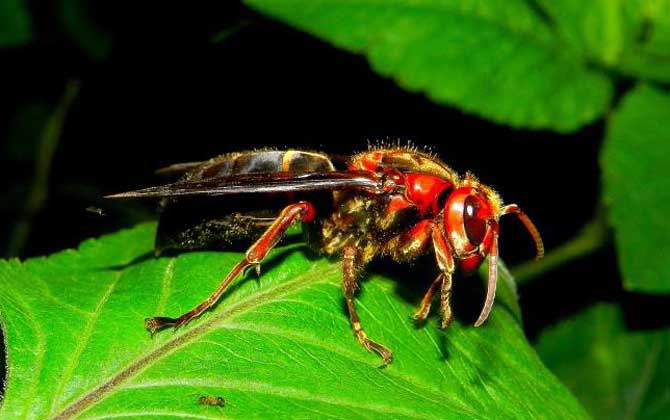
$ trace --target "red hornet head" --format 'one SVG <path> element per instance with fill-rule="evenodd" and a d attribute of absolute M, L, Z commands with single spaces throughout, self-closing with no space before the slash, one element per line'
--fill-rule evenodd
<path fill-rule="evenodd" d="M 489 269 L 486 301 L 475 327 L 481 325 L 489 315 L 495 295 L 497 278 L 497 268 L 499 221 L 500 217 L 507 214 L 514 214 L 521 220 L 535 242 L 537 258 L 542 258 L 544 249 L 540 234 L 530 219 L 516 204 L 504 205 L 498 194 L 490 188 L 478 182 L 472 175 L 468 174 L 460 186 L 453 190 L 445 203 L 444 212 L 444 221 L 445 233 L 462 270 L 467 273 L 475 270 L 482 262 L 485 257 L 489 255 Z"/>

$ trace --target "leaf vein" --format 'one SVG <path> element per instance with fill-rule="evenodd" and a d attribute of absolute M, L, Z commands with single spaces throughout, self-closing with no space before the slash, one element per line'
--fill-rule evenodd
<path fill-rule="evenodd" d="M 260 291 L 230 305 L 214 316 L 205 320 L 198 325 L 167 341 L 133 362 L 103 383 L 66 408 L 53 419 L 66 419 L 71 418 L 94 405 L 106 395 L 112 392 L 129 379 L 135 376 L 151 363 L 171 353 L 176 349 L 204 335 L 224 323 L 226 319 L 259 306 L 258 302 L 262 303 L 269 301 L 268 296 L 280 296 L 284 293 L 289 293 L 295 289 L 299 290 L 319 282 L 314 280 L 313 273 L 309 273 L 297 276 L 292 279 L 277 286 L 270 288 L 266 291 Z M 339 271 L 339 267 L 332 265 L 323 270 L 322 275 L 316 278 L 327 279 L 329 275 Z"/>
<path fill-rule="evenodd" d="M 420 419 L 438 419 L 441 418 L 392 405 L 366 403 L 364 399 L 353 401 L 328 395 L 323 395 L 317 394 L 311 390 L 304 390 L 291 387 L 279 386 L 259 381 L 228 379 L 223 382 L 211 382 L 206 379 L 198 378 L 188 378 L 188 380 L 180 379 L 178 383 L 182 385 L 197 386 L 222 387 L 247 393 L 250 392 L 273 396 L 278 396 L 306 401 L 315 401 L 338 406 L 356 409 L 363 409 L 384 414 L 400 414 Z M 151 381 L 124 387 L 128 389 L 162 387 L 174 386 L 176 383 L 169 381 Z M 465 411 L 462 413 L 477 417 L 474 413 Z M 450 407 L 451 411 L 455 407 Z"/>
<path fill-rule="evenodd" d="M 453 409 L 453 407 L 446 405 L 444 401 L 448 400 L 458 406 L 462 411 L 474 416 L 474 412 L 469 411 L 467 407 L 463 406 L 460 401 L 453 399 L 450 395 L 446 398 L 436 390 L 431 389 L 429 385 L 413 380 L 389 370 L 383 372 L 383 376 L 399 388 L 403 389 L 429 402 L 440 405 L 447 409 Z M 291 337 L 301 340 L 307 344 L 322 348 L 330 352 L 334 353 L 358 363 L 368 364 L 367 360 L 355 354 L 327 344 L 323 341 L 317 340 L 292 332 L 256 324 L 251 327 L 246 326 L 243 324 L 232 324 L 228 327 L 261 334 L 274 335 L 282 337 Z M 410 385 L 414 386 L 419 392 L 415 392 L 397 383 L 393 378 L 400 379 Z M 436 399 L 427 398 L 426 393 L 433 395 Z"/>
<path fill-rule="evenodd" d="M 121 276 L 121 272 L 115 272 L 115 278 L 102 296 L 95 309 L 85 326 L 81 336 L 73 353 L 61 376 L 59 383 L 55 389 L 50 416 L 53 416 L 58 406 L 58 399 L 62 392 L 64 387 L 71 379 L 83 353 L 86 348 L 95 329 L 95 326 L 104 306 L 113 292 Z"/>

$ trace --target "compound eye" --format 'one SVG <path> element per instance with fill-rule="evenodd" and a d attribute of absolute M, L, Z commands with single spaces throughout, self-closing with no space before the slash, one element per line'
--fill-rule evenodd
<path fill-rule="evenodd" d="M 473 246 L 478 246 L 483 242 L 488 228 L 487 221 L 487 209 L 483 207 L 481 199 L 471 195 L 465 198 L 463 219 L 465 232 L 470 242 Z"/>

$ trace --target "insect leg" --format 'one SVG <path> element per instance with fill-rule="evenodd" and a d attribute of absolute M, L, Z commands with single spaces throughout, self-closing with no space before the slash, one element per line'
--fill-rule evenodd
<path fill-rule="evenodd" d="M 440 305 L 441 321 L 440 328 L 447 328 L 452 320 L 452 313 L 450 303 L 452 280 L 452 275 L 455 270 L 455 265 L 452 251 L 445 238 L 442 232 L 438 227 L 432 229 L 432 237 L 435 256 L 441 273 L 442 280 L 440 296 Z"/>
<path fill-rule="evenodd" d="M 392 354 L 390 350 L 384 346 L 368 338 L 360 323 L 360 319 L 357 313 L 354 302 L 354 295 L 357 288 L 357 278 L 356 261 L 358 252 L 356 248 L 352 246 L 346 246 L 343 252 L 343 288 L 346 302 L 351 324 L 355 335 L 361 344 L 369 351 L 379 354 L 383 359 L 381 367 L 387 366 L 392 360 Z"/>
<path fill-rule="evenodd" d="M 440 273 L 423 296 L 421 303 L 418 309 L 412 317 L 415 321 L 419 322 L 423 322 L 427 317 L 429 313 L 434 295 L 441 286 L 443 281 L 442 277 L 444 276 Z"/>
<path fill-rule="evenodd" d="M 258 267 L 267 254 L 279 241 L 292 224 L 299 221 L 310 222 L 315 218 L 315 210 L 312 204 L 303 201 L 286 207 L 264 233 L 247 251 L 244 259 L 236 264 L 213 293 L 204 301 L 190 311 L 177 318 L 157 317 L 147 318 L 144 325 L 152 334 L 161 329 L 168 327 L 178 328 L 201 314 L 215 304 L 235 278 L 247 268 L 254 265 Z"/>
<path fill-rule="evenodd" d="M 442 316 L 441 328 L 446 328 L 451 321 L 452 315 L 449 301 L 451 293 L 451 280 L 455 267 L 452 250 L 445 238 L 438 224 L 431 220 L 424 220 L 415 225 L 410 231 L 389 241 L 390 248 L 388 252 L 398 260 L 413 260 L 424 252 L 431 239 L 433 248 L 440 273 L 423 297 L 420 307 L 414 315 L 414 320 L 421 321 L 427 317 L 434 294 L 440 286 L 440 312 Z"/>
<path fill-rule="evenodd" d="M 440 326 L 440 328 L 444 329 L 448 327 L 452 321 L 453 317 L 450 302 L 452 282 L 452 278 L 451 274 L 443 274 L 443 280 L 441 289 L 440 300 L 440 311 L 442 320 Z"/>

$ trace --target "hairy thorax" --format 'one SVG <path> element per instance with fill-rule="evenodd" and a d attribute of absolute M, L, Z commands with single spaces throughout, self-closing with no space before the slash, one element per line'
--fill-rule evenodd
<path fill-rule="evenodd" d="M 330 217 L 324 219 L 319 228 L 319 242 L 321 251 L 329 255 L 339 254 L 345 246 L 354 246 L 358 250 L 360 261 L 364 263 L 368 262 L 377 255 L 382 254 L 394 255 L 389 244 L 398 240 L 406 230 L 419 221 L 419 216 L 414 209 L 397 210 L 393 205 L 397 198 L 392 195 L 377 196 L 350 192 L 335 192 L 334 197 L 334 210 Z"/>

